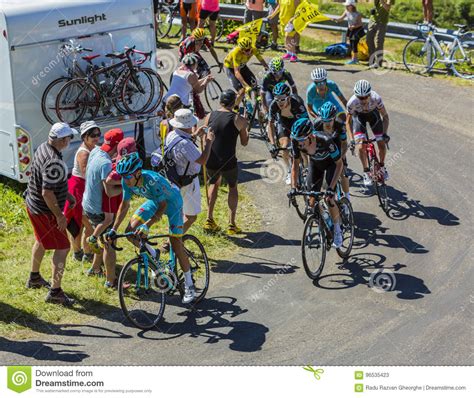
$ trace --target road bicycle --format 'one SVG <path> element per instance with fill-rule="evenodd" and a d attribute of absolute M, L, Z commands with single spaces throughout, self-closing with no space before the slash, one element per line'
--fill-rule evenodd
<path fill-rule="evenodd" d="M 467 29 L 466 25 L 455 24 L 459 29 L 452 34 L 440 33 L 435 26 L 431 24 L 418 24 L 418 28 L 422 36 L 414 39 L 407 43 L 403 51 L 403 61 L 406 68 L 413 73 L 430 73 L 436 67 L 443 65 L 451 72 L 458 77 L 466 79 L 472 79 L 474 70 L 472 63 L 474 44 L 471 40 L 471 34 Z M 441 40 L 444 36 L 448 41 Z"/>
<path fill-rule="evenodd" d="M 107 66 L 92 68 L 85 78 L 75 78 L 64 85 L 59 92 L 56 99 L 56 112 L 59 119 L 72 125 L 78 124 L 83 118 L 86 113 L 92 118 L 96 116 L 101 108 L 104 116 L 115 116 L 112 110 L 112 105 L 122 114 L 134 115 L 148 113 L 157 107 L 162 97 L 164 88 L 160 76 L 150 68 L 142 68 L 136 65 L 140 64 L 132 60 L 132 53 L 137 53 L 145 57 L 139 62 L 142 63 L 151 58 L 152 52 L 147 53 L 136 50 L 134 46 L 121 53 L 106 54 L 107 58 L 118 60 L 118 63 Z"/>
<path fill-rule="evenodd" d="M 258 127 L 258 134 L 259 138 L 264 140 L 269 145 L 269 141 L 267 132 L 268 120 L 267 115 L 263 107 L 262 98 L 260 94 L 261 89 L 261 85 L 255 85 L 247 91 L 242 100 L 242 106 L 240 110 L 241 115 L 248 120 L 250 128 Z"/>
<path fill-rule="evenodd" d="M 366 149 L 367 157 L 369 165 L 369 175 L 373 182 L 380 206 L 387 215 L 390 209 L 389 202 L 389 198 L 387 190 L 387 186 L 385 182 L 385 176 L 381 166 L 375 149 L 374 142 L 376 142 L 375 138 L 370 139 L 361 142 L 366 145 Z M 386 143 L 387 151 L 389 148 L 388 141 L 386 138 Z"/>
<path fill-rule="evenodd" d="M 303 235 L 301 243 L 302 259 L 305 270 L 309 278 L 314 280 L 319 278 L 323 270 L 326 259 L 326 252 L 331 250 L 334 236 L 333 227 L 333 223 L 328 209 L 328 205 L 324 199 L 325 193 L 323 192 L 297 190 L 294 194 L 290 195 L 290 203 L 293 203 L 292 197 L 297 196 L 304 196 L 308 198 L 314 198 L 316 202 L 314 206 L 308 209 L 308 216 L 305 223 L 303 231 Z M 343 238 L 343 243 L 341 247 L 336 249 L 339 256 L 344 259 L 350 255 L 352 249 L 354 237 L 354 219 L 352 207 L 348 199 L 344 197 L 339 181 L 338 183 L 335 196 L 335 202 L 338 207 L 340 215 L 340 225 Z"/>
<path fill-rule="evenodd" d="M 204 96 L 209 110 L 211 111 L 219 109 L 220 104 L 220 97 L 223 90 L 220 84 L 215 80 L 211 80 L 207 85 L 204 92 Z M 219 73 L 221 73 L 220 65 L 214 65 L 209 68 L 203 72 L 202 77 L 204 77 L 210 74 L 210 70 L 215 68 L 219 68 Z"/>
<path fill-rule="evenodd" d="M 116 239 L 132 237 L 138 240 L 139 246 L 136 250 L 136 256 L 126 263 L 120 273 L 118 281 L 118 290 L 121 309 L 128 320 L 137 327 L 143 330 L 148 330 L 157 326 L 164 314 L 167 298 L 178 292 L 182 299 L 184 292 L 184 275 L 180 267 L 177 267 L 177 260 L 171 247 L 167 257 L 157 249 L 155 257 L 151 254 L 150 247 L 158 244 L 152 240 L 159 239 L 169 239 L 170 235 L 154 235 L 146 238 L 137 236 L 134 232 L 116 235 Z M 190 261 L 192 278 L 196 291 L 196 297 L 192 305 L 196 304 L 203 300 L 209 287 L 210 271 L 208 259 L 204 248 L 200 241 L 194 235 L 183 235 L 182 241 L 186 253 Z M 123 250 L 114 243 L 110 245 L 117 251 Z"/>

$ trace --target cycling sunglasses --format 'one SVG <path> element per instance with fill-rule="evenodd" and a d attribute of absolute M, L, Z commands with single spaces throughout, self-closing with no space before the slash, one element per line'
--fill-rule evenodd
<path fill-rule="evenodd" d="M 322 86 L 326 85 L 326 80 L 323 81 L 317 82 L 315 82 L 316 87 L 317 86 Z"/>
<path fill-rule="evenodd" d="M 370 95 L 365 95 L 367 96 L 358 96 L 356 97 L 360 100 L 364 100 L 368 99 Z"/>
<path fill-rule="evenodd" d="M 123 179 L 128 180 L 129 180 L 135 177 L 135 173 L 127 175 L 123 175 L 122 177 Z"/>
<path fill-rule="evenodd" d="M 279 97 L 274 99 L 279 103 L 283 103 L 287 101 L 289 97 Z"/>

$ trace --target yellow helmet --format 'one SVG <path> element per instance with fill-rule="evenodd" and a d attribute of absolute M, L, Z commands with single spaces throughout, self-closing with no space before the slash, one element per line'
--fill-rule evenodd
<path fill-rule="evenodd" d="M 204 28 L 197 28 L 192 31 L 192 35 L 196 40 L 200 40 L 206 37 Z"/>
<path fill-rule="evenodd" d="M 252 48 L 253 46 L 252 40 L 248 37 L 238 38 L 237 45 L 243 50 L 248 50 Z"/>

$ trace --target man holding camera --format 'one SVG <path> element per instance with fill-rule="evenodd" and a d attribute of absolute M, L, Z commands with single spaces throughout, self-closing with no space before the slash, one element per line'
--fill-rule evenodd
<path fill-rule="evenodd" d="M 384 41 L 386 33 L 390 10 L 393 0 L 374 0 L 374 8 L 371 9 L 371 16 L 369 20 L 368 29 L 366 39 L 369 52 L 369 67 L 381 67 L 383 60 L 383 51 Z"/>

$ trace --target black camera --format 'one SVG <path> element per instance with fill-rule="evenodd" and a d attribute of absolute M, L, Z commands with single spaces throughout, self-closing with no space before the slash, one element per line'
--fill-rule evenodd
<path fill-rule="evenodd" d="M 371 9 L 370 10 L 370 15 L 374 16 L 376 14 L 376 10 L 377 9 L 373 8 Z"/>

